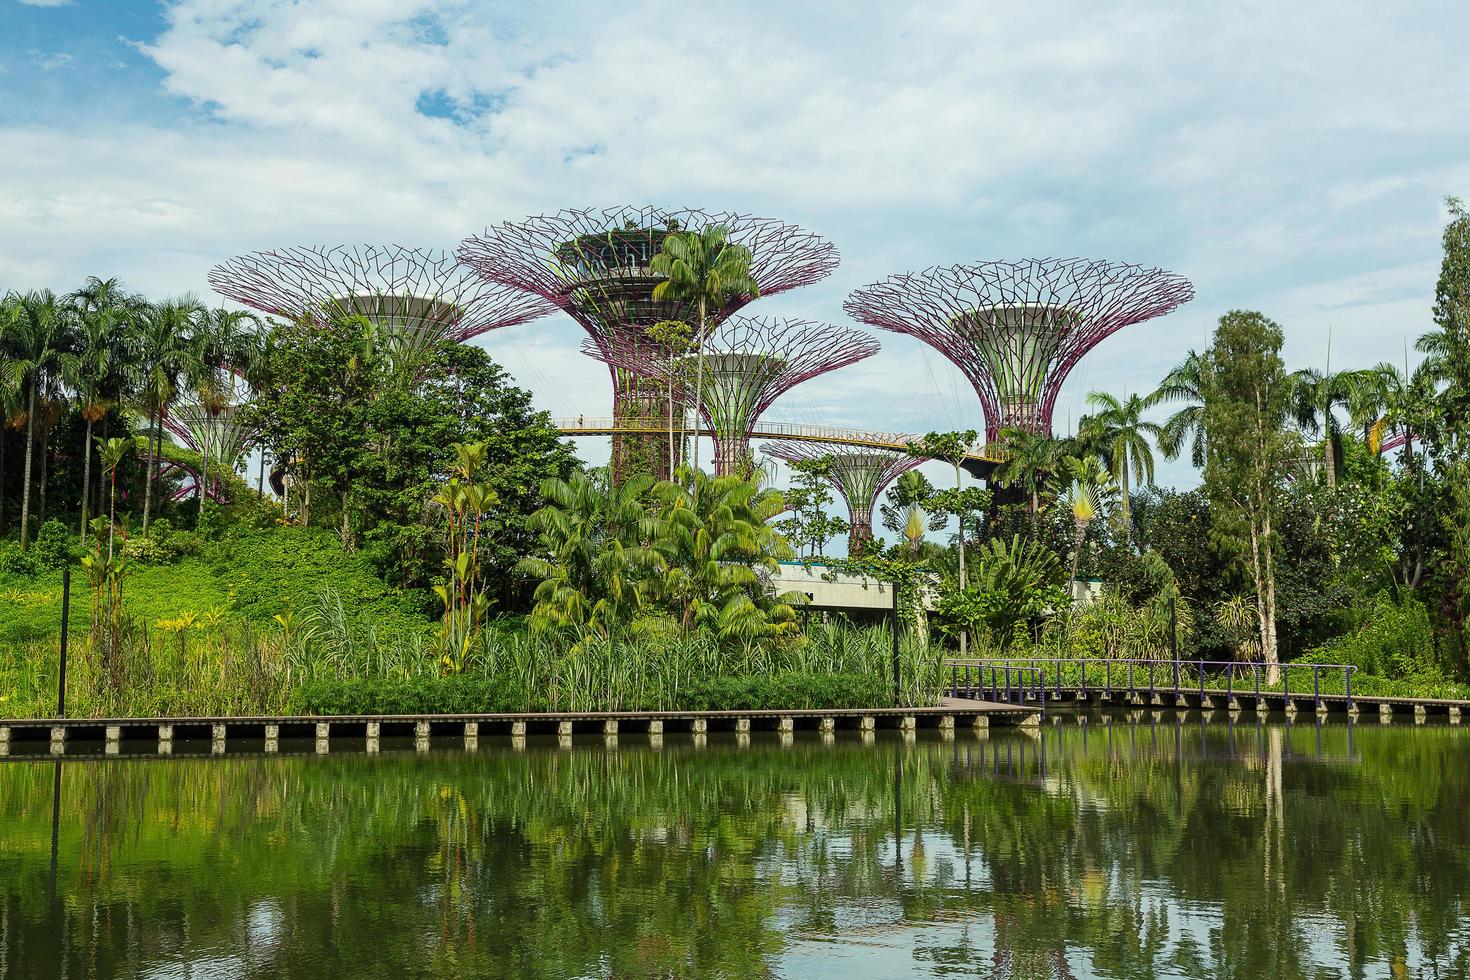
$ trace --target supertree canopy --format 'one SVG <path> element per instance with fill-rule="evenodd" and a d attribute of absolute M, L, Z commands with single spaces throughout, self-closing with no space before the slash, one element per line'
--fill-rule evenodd
<path fill-rule="evenodd" d="M 1106 337 L 1125 326 L 1163 315 L 1193 298 L 1193 287 L 1185 278 L 1159 269 L 1097 260 L 1071 259 L 1037 259 L 1014 262 L 994 261 L 933 268 L 917 273 L 896 275 L 852 292 L 843 307 L 854 319 L 916 338 L 931 346 L 960 368 L 974 387 L 983 408 L 987 441 L 994 441 L 1006 427 L 1050 433 L 1053 408 L 1065 378 L 1084 355 Z"/>
<path fill-rule="evenodd" d="M 847 503 L 849 511 L 849 554 L 860 554 L 873 539 L 873 511 L 879 497 L 889 484 L 902 473 L 923 463 L 925 459 L 897 451 L 866 447 L 846 447 L 838 449 L 808 442 L 777 442 L 762 447 L 765 454 L 789 463 L 802 462 L 825 462 L 827 466 L 824 475 Z"/>
<path fill-rule="evenodd" d="M 804 320 L 732 316 L 710 332 L 703 346 L 703 371 L 697 369 L 698 354 L 681 353 L 665 345 L 647 342 L 607 347 L 589 338 L 583 352 L 643 378 L 653 378 L 671 394 L 668 417 L 672 423 L 676 404 L 681 427 L 684 404 L 697 401 L 704 422 L 714 435 L 716 474 L 747 474 L 754 468 L 748 441 L 761 415 L 780 396 L 802 382 L 869 357 L 881 350 L 878 341 L 856 329 Z M 693 399 L 696 379 L 703 374 L 702 399 Z"/>
<path fill-rule="evenodd" d="M 553 307 L 537 296 L 491 283 L 471 273 L 445 252 L 394 246 L 297 247 L 249 253 L 217 265 L 207 274 L 210 285 L 219 293 L 257 310 L 292 320 L 332 320 L 354 315 L 363 317 L 385 331 L 397 353 L 406 359 L 415 359 L 442 340 L 462 342 L 494 329 L 523 323 L 549 313 Z"/>
<path fill-rule="evenodd" d="M 652 297 L 662 278 L 651 266 L 670 232 L 724 229 L 728 242 L 750 251 L 750 276 L 763 297 L 822 280 L 836 268 L 839 258 L 835 245 L 815 234 L 782 221 L 724 212 L 627 206 L 602 209 L 578 209 L 496 226 L 463 241 L 458 258 L 486 280 L 533 294 L 557 305 L 580 323 L 609 363 L 614 383 L 614 416 L 643 428 L 668 412 L 655 383 L 627 363 L 637 360 L 630 351 L 648 343 L 643 330 L 661 321 L 678 320 L 698 330 L 701 320 L 693 303 Z M 614 439 L 614 465 L 617 470 L 630 464 L 628 447 L 641 442 L 648 459 L 636 461 L 659 470 L 667 456 L 656 439 Z M 704 328 L 708 332 L 757 296 L 744 294 L 728 297 L 718 309 L 705 310 Z"/>

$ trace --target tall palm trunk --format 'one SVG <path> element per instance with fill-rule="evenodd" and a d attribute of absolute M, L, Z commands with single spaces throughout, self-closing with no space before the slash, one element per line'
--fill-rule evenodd
<path fill-rule="evenodd" d="M 81 514 L 80 539 L 85 542 L 89 511 L 91 483 L 90 479 L 92 456 L 92 442 L 93 420 L 88 414 L 84 446 L 84 469 L 81 496 Z"/>
<path fill-rule="evenodd" d="M 1335 456 L 1331 423 L 1330 418 L 1324 428 L 1324 459 L 1327 484 L 1331 489 L 1336 487 Z M 1330 404 L 1327 410 L 1330 411 Z"/>
<path fill-rule="evenodd" d="M 701 296 L 699 307 L 699 332 L 696 338 L 697 350 L 695 432 L 694 439 L 693 465 L 696 472 L 699 468 L 700 427 L 702 423 L 703 393 L 702 383 L 704 358 L 704 347 L 707 311 L 707 299 Z"/>
<path fill-rule="evenodd" d="M 962 592 L 967 586 L 965 546 L 965 532 L 964 509 L 958 495 L 961 490 L 961 467 L 957 460 L 954 465 L 955 471 L 957 496 L 956 503 L 962 505 L 957 507 L 958 527 L 959 586 Z M 968 655 L 968 630 L 962 630 L 960 636 L 960 654 L 962 658 Z"/>
<path fill-rule="evenodd" d="M 1131 515 L 1129 503 L 1129 461 L 1125 452 L 1120 471 L 1120 510 L 1125 538 L 1125 547 L 1131 547 Z"/>
<path fill-rule="evenodd" d="M 29 525 L 34 439 L 35 405 L 37 392 L 38 380 L 33 379 L 28 398 L 26 438 L 26 448 L 24 461 L 21 524 L 21 546 L 24 551 L 29 545 Z"/>
<path fill-rule="evenodd" d="M 0 536 L 8 532 L 5 491 L 5 476 L 7 472 L 4 461 L 6 440 L 5 431 L 6 413 L 3 406 L 0 406 Z"/>
<path fill-rule="evenodd" d="M 154 414 L 154 422 L 148 433 L 148 452 L 147 467 L 145 473 L 145 505 L 142 524 L 142 531 L 146 535 L 150 524 L 154 479 L 157 452 L 161 451 L 161 422 L 162 406 Z M 155 432 L 159 433 L 155 440 Z"/>

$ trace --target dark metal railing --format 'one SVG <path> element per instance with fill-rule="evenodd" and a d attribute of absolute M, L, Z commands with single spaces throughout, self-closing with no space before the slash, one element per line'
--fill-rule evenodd
<path fill-rule="evenodd" d="M 1352 675 L 1356 666 L 1336 664 L 1269 664 L 1260 662 L 1189 660 L 1017 658 L 947 659 L 950 672 L 950 692 L 958 697 L 964 692 L 996 700 L 998 676 L 1007 682 L 1003 690 L 1009 696 L 1012 672 L 1027 671 L 1025 689 L 1038 703 L 1061 698 L 1064 693 L 1146 693 L 1151 697 L 1161 693 L 1238 696 L 1280 695 L 1285 699 L 1310 697 L 1319 708 L 1324 697 L 1344 696 L 1349 709 L 1353 706 Z M 1310 688 L 1304 687 L 1306 675 L 1310 673 Z M 1293 678 L 1298 684 L 1293 695 Z"/>
<path fill-rule="evenodd" d="M 965 667 L 965 690 L 975 693 L 985 700 L 1015 704 L 1036 703 L 1045 711 L 1048 689 L 1042 670 L 1038 667 L 998 661 L 994 662 L 968 661 Z M 952 674 L 951 692 L 958 692 L 961 688 L 958 683 L 958 672 Z"/>

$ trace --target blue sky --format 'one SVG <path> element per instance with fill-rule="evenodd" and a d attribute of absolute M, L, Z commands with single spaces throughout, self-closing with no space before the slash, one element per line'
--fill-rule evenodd
<path fill-rule="evenodd" d="M 1059 429 L 1076 420 L 1088 389 L 1147 390 L 1231 308 L 1258 308 L 1285 325 L 1289 366 L 1321 365 L 1331 333 L 1333 365 L 1403 359 L 1404 344 L 1427 327 L 1446 194 L 1470 195 L 1469 5 L 1455 2 L 1161 2 L 783 3 L 499 3 L 438 0 L 209 0 L 0 3 L 0 289 L 71 288 L 85 275 L 117 275 L 149 293 L 206 292 L 205 271 L 238 251 L 295 244 L 388 241 L 443 248 L 494 221 L 573 206 L 634 202 L 748 211 L 798 222 L 835 240 L 845 259 L 830 281 L 756 304 L 755 311 L 845 322 L 840 303 L 848 290 L 893 272 L 976 259 L 1083 255 L 1161 266 L 1191 277 L 1199 298 L 1170 317 L 1115 334 L 1075 370 L 1056 411 Z M 798 388 L 769 411 L 773 419 L 907 431 L 981 426 L 976 401 L 956 371 L 915 342 L 885 334 L 880 356 Z M 604 369 L 577 353 L 579 328 L 561 316 L 492 335 L 485 343 L 554 415 L 604 415 L 609 404 Z M 1161 482 L 1194 483 L 1186 464 L 1161 464 Z"/>

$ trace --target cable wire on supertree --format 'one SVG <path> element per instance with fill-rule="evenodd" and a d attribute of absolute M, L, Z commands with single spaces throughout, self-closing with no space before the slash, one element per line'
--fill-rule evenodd
<path fill-rule="evenodd" d="M 767 455 L 789 463 L 825 461 L 829 464 L 824 475 L 846 502 L 849 510 L 849 555 L 857 555 L 863 552 L 873 540 L 873 512 L 879 497 L 889 484 L 901 474 L 922 464 L 924 458 L 897 451 L 865 447 L 835 448 L 820 444 L 793 441 L 766 444 L 762 451 Z"/>
<path fill-rule="evenodd" d="M 446 252 L 392 245 L 333 246 L 302 246 L 248 253 L 228 260 L 211 269 L 207 278 L 213 290 L 246 306 L 293 321 L 332 321 L 359 315 L 383 331 L 392 354 L 403 364 L 417 364 L 440 341 L 464 342 L 489 331 L 528 322 L 552 312 L 553 306 L 535 295 L 498 285 L 475 275 Z"/>
<path fill-rule="evenodd" d="M 728 212 L 653 207 L 621 206 L 601 209 L 570 209 L 517 222 L 506 222 L 464 240 L 458 254 L 461 261 L 486 280 L 542 297 L 571 315 L 613 361 L 620 352 L 647 342 L 642 330 L 661 321 L 682 321 L 700 328 L 693 304 L 670 299 L 654 300 L 651 293 L 663 278 L 652 270 L 652 262 L 670 233 L 724 227 L 728 241 L 750 252 L 750 276 L 765 297 L 819 281 L 832 273 L 840 259 L 835 245 L 820 236 L 783 221 Z M 613 415 L 642 427 L 660 414 L 657 395 L 638 371 L 609 363 L 613 384 Z M 706 315 L 706 332 L 757 297 L 740 294 Z M 614 472 L 627 468 L 634 439 L 614 437 Z M 659 451 L 651 461 L 656 472 L 667 453 Z"/>
<path fill-rule="evenodd" d="M 987 441 L 994 441 L 1007 427 L 1050 434 L 1054 404 L 1067 375 L 1087 352 L 1118 329 L 1169 313 L 1195 296 L 1192 284 L 1183 277 L 1164 270 L 1114 262 L 1073 258 L 978 262 L 897 275 L 854 291 L 843 305 L 852 318 L 890 331 L 913 336 L 941 353 L 965 374 L 979 397 L 984 414 Z"/>
<path fill-rule="evenodd" d="M 683 406 L 697 400 L 715 443 L 716 475 L 748 475 L 755 467 L 748 440 L 760 417 L 775 400 L 798 384 L 870 357 L 882 348 L 876 339 L 854 328 L 798 319 L 734 316 L 719 324 L 705 340 L 703 399 L 692 399 L 696 376 L 694 356 L 667 345 L 649 341 L 612 347 L 589 339 L 583 345 L 584 353 L 643 378 L 654 378 L 667 390 L 669 428 L 676 432 L 683 428 Z M 679 406 L 679 429 L 675 429 L 675 406 Z"/>

